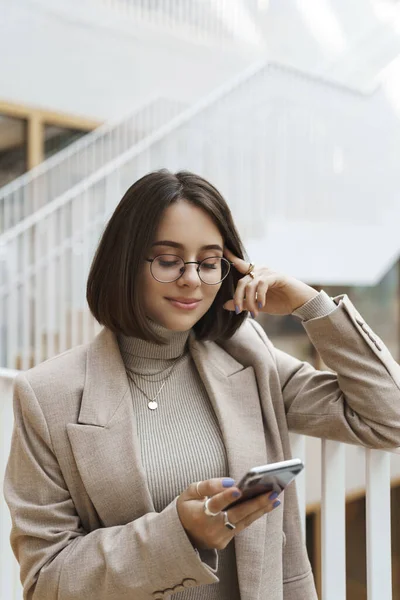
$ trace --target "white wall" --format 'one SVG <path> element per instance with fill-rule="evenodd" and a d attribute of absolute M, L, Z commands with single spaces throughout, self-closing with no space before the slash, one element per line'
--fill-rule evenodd
<path fill-rule="evenodd" d="M 105 120 L 125 114 L 157 94 L 186 102 L 190 102 L 211 90 L 243 69 L 259 55 L 259 49 L 243 44 L 227 47 L 223 50 L 220 45 L 202 44 L 177 39 L 158 30 L 129 22 L 124 29 L 115 21 L 89 18 L 88 13 L 76 13 L 76 3 L 69 4 L 60 0 L 0 0 L 0 100 L 23 104 Z"/>
<path fill-rule="evenodd" d="M 152 28 L 132 19 L 119 17 L 105 8 L 105 2 L 90 0 L 0 0 L 0 99 L 103 119 L 111 118 L 140 105 L 156 92 L 189 102 L 233 76 L 266 52 L 271 60 L 330 78 L 368 92 L 376 86 L 378 74 L 400 53 L 400 11 L 391 3 L 380 3 L 388 7 L 384 15 L 377 7 L 379 3 L 367 3 L 363 0 L 328 0 L 318 2 L 318 11 L 312 0 L 297 2 L 267 1 L 265 10 L 253 13 L 254 23 L 242 22 L 232 43 L 201 44 L 166 35 L 161 28 Z M 246 0 L 230 0 L 229 6 L 236 4 L 251 5 Z M 207 0 L 218 14 L 217 0 Z M 218 16 L 228 21 L 231 11 Z"/>

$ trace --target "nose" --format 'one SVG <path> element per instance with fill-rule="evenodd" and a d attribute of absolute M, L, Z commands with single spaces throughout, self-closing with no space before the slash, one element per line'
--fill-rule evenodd
<path fill-rule="evenodd" d="M 184 272 L 182 276 L 177 280 L 177 284 L 181 286 L 185 286 L 195 288 L 201 285 L 201 281 L 199 277 L 197 269 L 199 267 L 195 264 L 186 264 Z"/>

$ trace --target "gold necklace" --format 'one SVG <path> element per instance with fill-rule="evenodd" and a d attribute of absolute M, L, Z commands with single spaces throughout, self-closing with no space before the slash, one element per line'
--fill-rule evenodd
<path fill-rule="evenodd" d="M 169 365 L 160 371 L 152 373 L 140 373 L 129 367 L 126 367 L 126 371 L 131 375 L 137 378 L 147 382 L 154 383 L 162 382 L 169 375 L 169 371 L 173 369 L 175 362 L 171 365 Z M 155 377 L 160 375 L 162 372 L 163 374 L 160 378 L 155 379 Z M 167 375 L 165 375 L 165 371 L 168 371 Z"/>

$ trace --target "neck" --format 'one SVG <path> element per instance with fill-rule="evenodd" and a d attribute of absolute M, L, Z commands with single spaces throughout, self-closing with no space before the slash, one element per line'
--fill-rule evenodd
<path fill-rule="evenodd" d="M 185 352 L 190 331 L 171 331 L 153 321 L 148 320 L 151 330 L 165 340 L 165 344 L 159 344 L 134 337 L 126 336 L 119 334 L 117 337 L 119 346 L 125 363 L 136 358 L 141 358 L 161 360 L 169 360 L 177 358 Z"/>

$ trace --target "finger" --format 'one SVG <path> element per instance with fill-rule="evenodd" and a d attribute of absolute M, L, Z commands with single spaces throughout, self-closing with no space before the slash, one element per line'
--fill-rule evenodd
<path fill-rule="evenodd" d="M 237 284 L 234 294 L 233 298 L 235 309 L 235 311 L 237 314 L 242 311 L 244 307 L 245 293 L 247 283 L 246 278 L 241 278 Z"/>
<path fill-rule="evenodd" d="M 222 491 L 234 487 L 235 481 L 231 478 L 227 477 L 225 478 L 215 478 L 198 482 L 193 483 L 188 487 L 186 491 L 189 499 L 198 499 L 203 498 L 207 496 L 214 496 Z"/>
<path fill-rule="evenodd" d="M 256 309 L 255 294 L 258 283 L 249 276 L 247 276 L 239 280 L 236 287 L 234 295 L 233 300 L 235 311 L 238 315 L 242 310 L 250 310 L 253 314 Z"/>
<path fill-rule="evenodd" d="M 226 310 L 234 311 L 236 314 L 240 314 L 243 310 L 247 310 L 251 312 L 255 315 L 258 311 L 256 301 L 256 292 L 258 283 L 250 278 L 246 277 L 238 281 L 233 299 L 226 302 L 223 306 Z"/>
<path fill-rule="evenodd" d="M 258 314 L 258 310 L 256 298 L 256 294 L 258 285 L 258 281 L 250 279 L 245 288 L 245 297 L 247 310 L 250 311 L 252 316 L 254 317 Z"/>
<path fill-rule="evenodd" d="M 229 311 L 235 312 L 235 302 L 234 300 L 230 300 L 225 303 L 224 302 L 223 308 Z M 248 307 L 247 301 L 245 298 L 242 302 L 242 308 L 238 311 L 241 312 L 241 310 L 250 310 Z"/>
<path fill-rule="evenodd" d="M 268 290 L 268 283 L 264 281 L 260 281 L 258 282 L 256 295 L 257 293 L 257 309 L 258 311 L 262 310 L 265 306 L 266 302 L 266 298 Z"/>
<path fill-rule="evenodd" d="M 225 490 L 222 492 L 218 493 L 208 499 L 207 506 L 208 510 L 212 513 L 219 513 L 223 511 L 226 507 L 234 501 L 240 498 L 241 493 L 239 489 L 235 487 Z"/>
<path fill-rule="evenodd" d="M 233 524 L 240 523 L 249 518 L 252 514 L 260 512 L 264 513 L 273 510 L 273 506 L 276 501 L 278 496 L 276 492 L 268 492 L 268 493 L 259 495 L 255 498 L 245 501 L 230 509 L 229 510 L 229 514 L 232 519 L 230 519 Z"/>
<path fill-rule="evenodd" d="M 227 259 L 234 264 L 234 266 L 240 273 L 245 274 L 248 270 L 250 265 L 249 261 L 246 261 L 240 258 L 235 255 L 227 248 L 224 249 L 224 254 Z"/>
<path fill-rule="evenodd" d="M 281 502 L 278 500 L 276 500 L 269 504 L 267 506 L 256 511 L 252 513 L 236 524 L 236 530 L 239 532 L 248 527 L 254 522 L 266 514 L 271 512 L 280 506 Z"/>
<path fill-rule="evenodd" d="M 230 300 L 225 303 L 224 302 L 223 308 L 226 310 L 230 311 L 235 312 L 234 300 Z"/>

